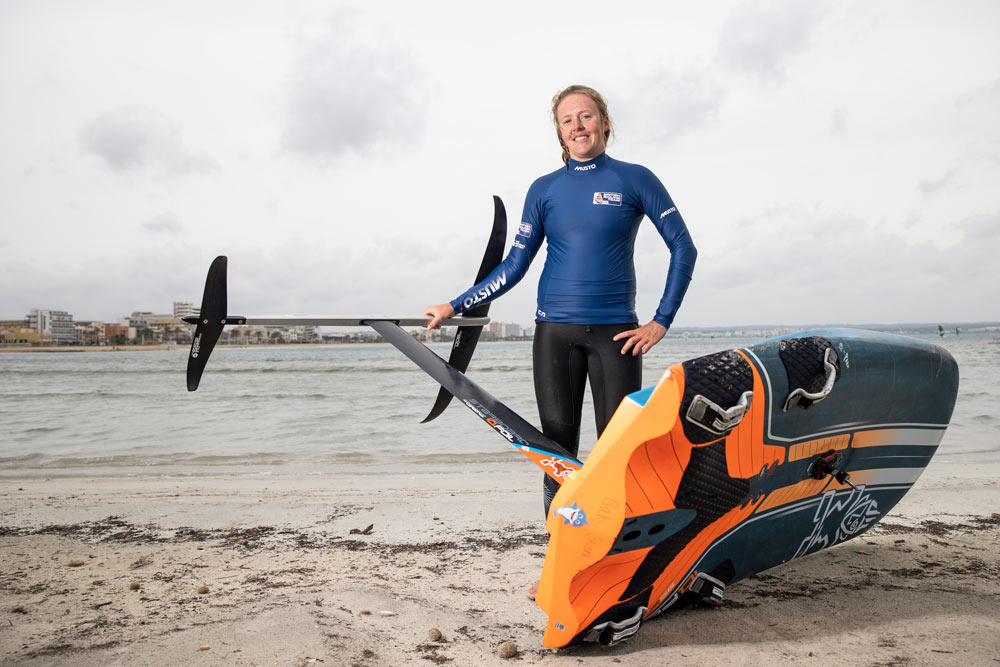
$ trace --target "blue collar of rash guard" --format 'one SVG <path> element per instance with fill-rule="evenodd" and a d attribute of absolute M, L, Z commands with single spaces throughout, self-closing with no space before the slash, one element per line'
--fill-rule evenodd
<path fill-rule="evenodd" d="M 609 159 L 606 153 L 602 154 L 588 161 L 580 162 L 573 159 L 569 160 L 567 171 L 573 175 L 585 175 L 599 171 L 606 165 Z"/>

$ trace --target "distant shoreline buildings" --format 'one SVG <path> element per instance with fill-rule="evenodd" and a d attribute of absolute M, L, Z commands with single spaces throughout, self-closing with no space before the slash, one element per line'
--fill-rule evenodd
<path fill-rule="evenodd" d="M 136 311 L 113 322 L 75 321 L 71 313 L 58 310 L 32 309 L 23 319 L 0 321 L 0 347 L 191 345 L 196 327 L 183 321 L 184 316 L 199 315 L 199 309 L 189 302 L 174 302 L 170 314 Z M 231 326 L 226 328 L 218 344 L 248 345 L 379 342 L 383 338 L 372 331 L 348 332 L 339 331 L 325 332 L 315 326 Z M 531 340 L 534 327 L 525 328 L 518 324 L 492 321 L 482 333 L 481 340 Z M 452 341 L 457 327 L 445 327 L 435 331 L 419 330 L 414 332 L 415 337 L 426 342 Z"/>
<path fill-rule="evenodd" d="M 173 302 L 172 312 L 167 315 L 138 310 L 113 322 L 75 321 L 71 313 L 59 310 L 32 309 L 20 320 L 0 320 L 0 347 L 112 346 L 191 345 L 196 327 L 183 321 L 184 316 L 199 315 L 199 309 L 189 302 Z M 346 331 L 335 329 L 325 331 L 313 326 L 230 326 L 225 329 L 219 341 L 221 345 L 241 345 L 371 343 L 383 341 L 380 335 L 370 330 Z M 754 327 L 727 327 L 673 328 L 667 335 L 672 338 L 771 338 L 809 327 L 758 326 Z M 520 341 L 533 339 L 534 326 L 524 327 L 520 324 L 492 321 L 482 332 L 481 341 Z M 936 324 L 861 325 L 860 328 L 910 335 L 937 334 L 940 327 Z M 445 326 L 438 330 L 416 329 L 411 334 L 423 342 L 451 342 L 458 328 Z M 948 324 L 948 331 L 1000 333 L 1000 323 L 994 322 Z"/>

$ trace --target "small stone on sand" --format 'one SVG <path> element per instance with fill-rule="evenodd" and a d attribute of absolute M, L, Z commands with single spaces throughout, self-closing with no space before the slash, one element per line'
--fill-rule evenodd
<path fill-rule="evenodd" d="M 436 642 L 442 640 L 442 634 L 440 630 L 436 628 L 431 628 L 428 633 L 428 637 L 430 641 Z"/>
<path fill-rule="evenodd" d="M 363 609 L 359 611 L 360 616 L 361 615 L 371 615 L 371 611 L 367 609 Z"/>
<path fill-rule="evenodd" d="M 199 651 L 206 651 L 210 650 L 210 645 L 203 645 L 199 647 Z"/>
<path fill-rule="evenodd" d="M 209 587 L 203 585 L 198 588 L 197 591 L 198 594 L 206 594 L 210 592 L 210 591 Z"/>
<path fill-rule="evenodd" d="M 396 615 L 396 613 L 391 611 L 381 611 L 380 610 L 379 615 L 383 617 L 391 617 Z"/>
<path fill-rule="evenodd" d="M 141 582 L 136 581 L 132 581 L 134 582 L 131 582 L 129 588 L 134 591 L 139 590 L 141 590 L 142 586 Z"/>
<path fill-rule="evenodd" d="M 497 656 L 503 659 L 509 659 L 515 657 L 518 653 L 518 648 L 515 642 L 511 641 L 502 642 L 497 649 Z"/>
<path fill-rule="evenodd" d="M 73 559 L 75 560 L 72 560 L 67 564 L 71 567 L 79 567 L 84 565 L 85 561 L 77 559 Z"/>

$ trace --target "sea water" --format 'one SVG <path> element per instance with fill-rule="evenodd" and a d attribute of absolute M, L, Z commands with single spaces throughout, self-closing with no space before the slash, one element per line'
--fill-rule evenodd
<path fill-rule="evenodd" d="M 93 472 L 139 474 L 179 470 L 209 472 L 221 466 L 260 471 L 281 469 L 315 472 L 332 469 L 340 462 L 447 462 L 518 459 L 518 452 L 456 400 L 440 418 L 422 425 L 439 387 L 391 345 L 366 345 L 230 348 L 216 348 L 198 391 L 188 393 L 185 382 L 186 349 L 0 354 L 0 469 L 16 475 L 16 471 L 88 468 Z M 957 404 L 951 423 L 934 461 L 941 463 L 1000 462 L 1000 389 L 995 376 L 1000 364 L 1000 345 L 992 334 L 965 334 L 943 338 L 926 338 L 948 349 L 958 361 L 961 379 Z M 468 374 L 471 378 L 530 422 L 538 423 L 533 391 L 530 342 L 480 343 Z M 755 343 L 753 339 L 667 338 L 644 359 L 644 385 L 652 385 L 668 365 L 707 354 Z M 584 456 L 597 440 L 589 394 L 584 409 L 581 451 Z M 446 358 L 448 344 L 430 346 Z"/>

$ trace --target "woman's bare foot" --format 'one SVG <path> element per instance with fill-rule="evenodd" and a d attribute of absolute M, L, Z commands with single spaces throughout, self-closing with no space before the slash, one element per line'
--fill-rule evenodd
<path fill-rule="evenodd" d="M 528 598 L 533 601 L 535 600 L 539 584 L 535 581 L 528 589 L 526 594 Z"/>

